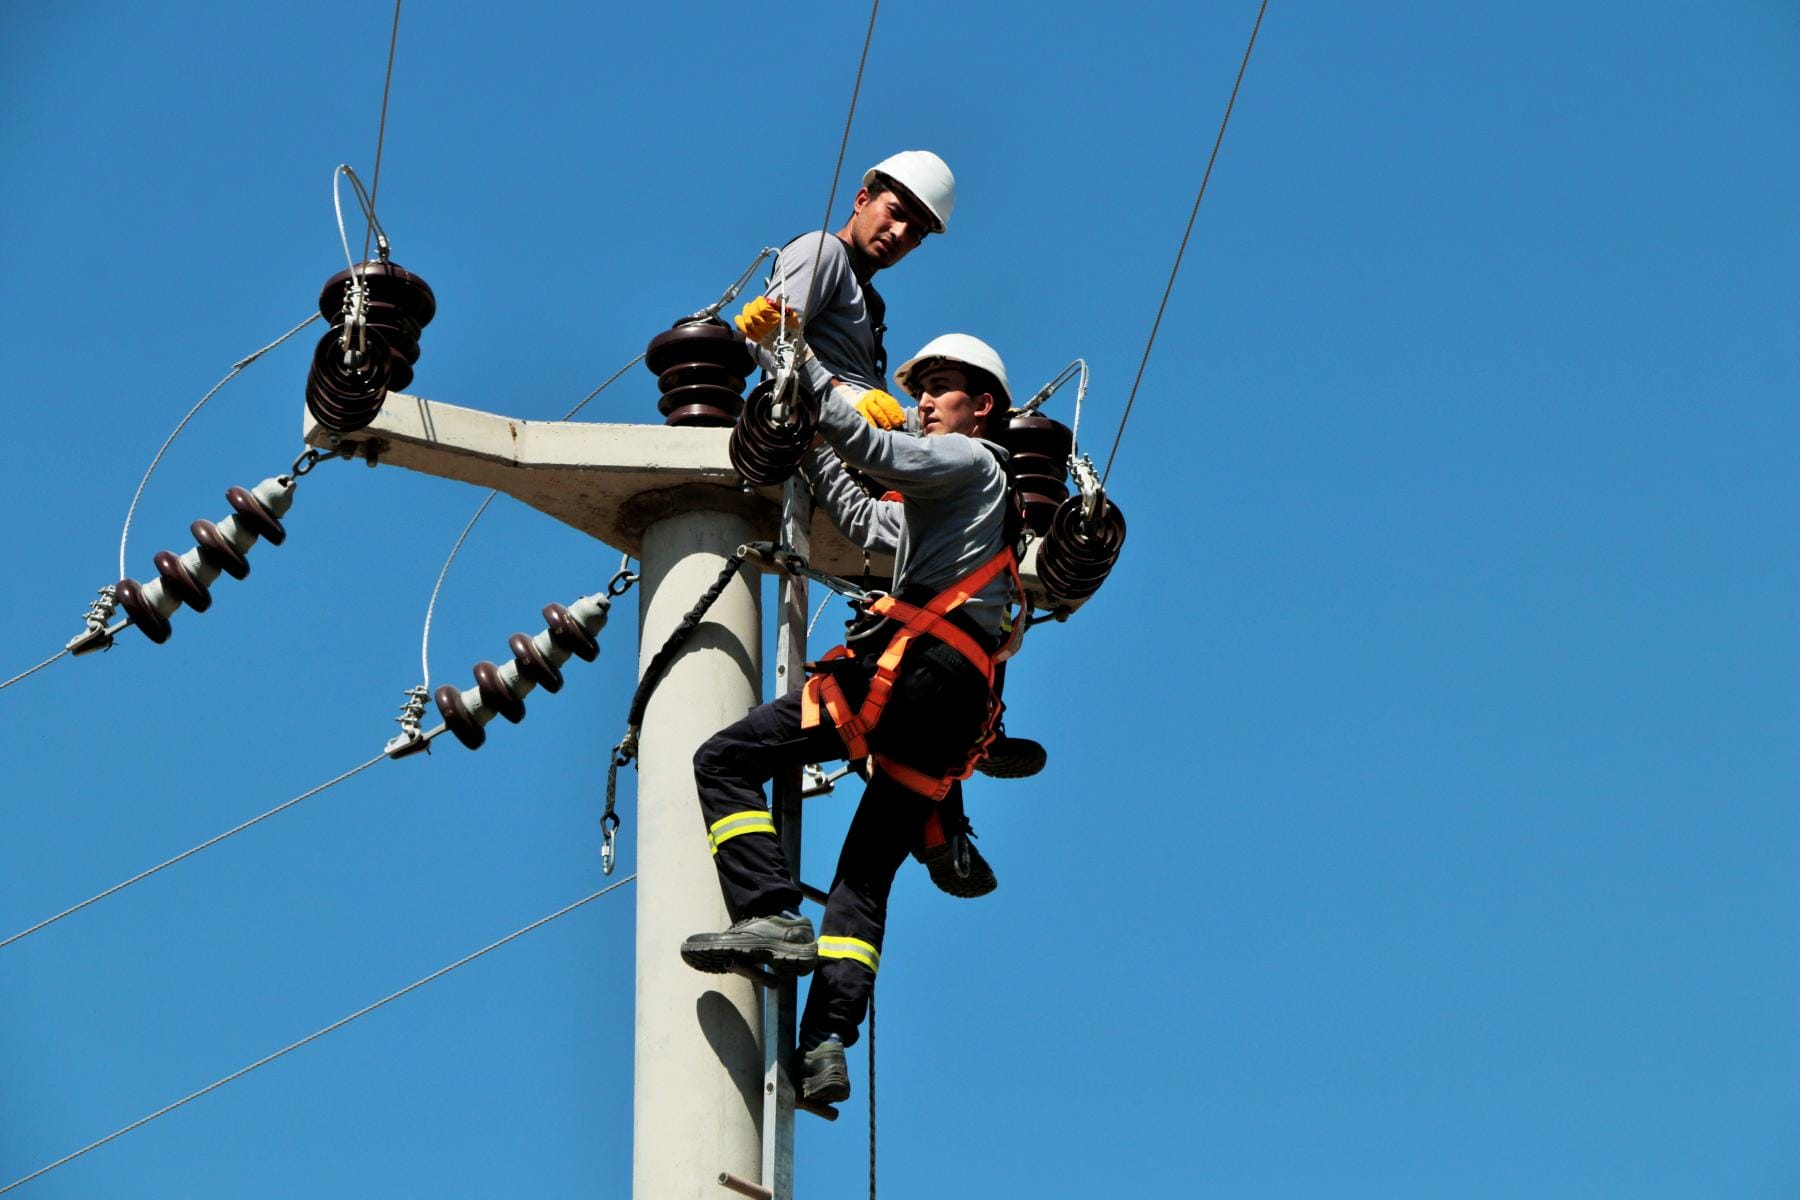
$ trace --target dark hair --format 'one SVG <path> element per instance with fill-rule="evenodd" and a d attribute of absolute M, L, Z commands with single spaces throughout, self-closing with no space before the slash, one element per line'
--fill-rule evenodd
<path fill-rule="evenodd" d="M 992 396 L 992 405 L 987 415 L 982 418 L 979 436 L 991 438 L 994 431 L 1004 429 L 1003 418 L 1009 409 L 1006 395 L 996 376 L 987 371 L 956 359 L 934 357 L 913 366 L 910 378 L 921 379 L 930 371 L 943 367 L 959 371 L 964 377 L 965 389 L 972 398 L 985 394 Z"/>
<path fill-rule="evenodd" d="M 936 219 L 929 208 L 908 188 L 884 173 L 876 172 L 865 188 L 871 200 L 885 193 L 892 192 L 919 215 L 927 226 L 927 233 L 936 232 Z"/>

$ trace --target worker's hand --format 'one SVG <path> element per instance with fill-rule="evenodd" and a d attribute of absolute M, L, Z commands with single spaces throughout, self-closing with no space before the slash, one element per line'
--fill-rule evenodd
<path fill-rule="evenodd" d="M 739 331 L 752 342 L 763 344 L 781 328 L 783 307 L 763 296 L 757 296 L 745 304 L 740 313 L 733 320 Z M 788 309 L 788 324 L 790 329 L 799 329 L 800 315 L 796 310 Z"/>
<path fill-rule="evenodd" d="M 891 430 L 905 425 L 906 413 L 901 404 L 890 394 L 879 389 L 872 389 L 865 392 L 853 405 L 869 424 L 880 430 Z"/>

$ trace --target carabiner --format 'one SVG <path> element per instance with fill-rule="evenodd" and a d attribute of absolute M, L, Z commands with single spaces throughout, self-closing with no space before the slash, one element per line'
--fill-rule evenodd
<path fill-rule="evenodd" d="M 601 850 L 602 873 L 610 877 L 616 864 L 616 834 L 620 821 L 616 813 L 608 812 L 602 817 L 603 835 L 603 842 Z"/>

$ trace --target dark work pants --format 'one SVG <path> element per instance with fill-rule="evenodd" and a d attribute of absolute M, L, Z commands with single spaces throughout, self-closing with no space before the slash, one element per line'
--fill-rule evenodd
<path fill-rule="evenodd" d="M 865 1014 L 876 971 L 861 946 L 871 947 L 878 966 L 892 881 L 908 853 L 920 846 L 935 803 L 899 785 L 877 768 L 859 803 L 842 848 L 820 928 L 822 954 L 800 1025 L 806 1034 L 836 1034 L 850 1045 Z M 885 710 L 869 740 L 872 749 L 912 768 L 937 776 L 961 767 L 984 726 L 989 692 L 981 673 L 954 651 L 932 639 L 922 639 L 909 650 Z M 843 759 L 846 750 L 826 714 L 817 728 L 801 730 L 801 698 L 797 690 L 757 708 L 707 741 L 694 756 L 698 795 L 706 829 L 735 814 L 767 811 L 763 785 L 784 767 Z M 715 861 L 733 920 L 798 909 L 802 900 L 776 838 L 763 831 L 733 835 L 718 846 Z M 859 660 L 855 669 L 838 674 L 852 705 L 861 703 L 874 662 Z M 957 783 L 943 802 L 946 817 L 960 812 L 961 790 Z M 848 946 L 851 956 L 836 957 L 836 948 Z"/>

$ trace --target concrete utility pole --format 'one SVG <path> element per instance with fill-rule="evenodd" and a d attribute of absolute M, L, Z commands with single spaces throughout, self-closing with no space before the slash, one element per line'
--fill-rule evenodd
<path fill-rule="evenodd" d="M 636 820 L 637 906 L 633 1195 L 641 1200 L 712 1200 L 733 1194 L 720 1181 L 727 1174 L 774 1198 L 792 1196 L 793 1094 L 776 1052 L 794 1036 L 793 984 L 761 997 L 749 979 L 696 973 L 679 961 L 678 946 L 690 932 L 724 928 L 728 921 L 695 796 L 690 757 L 702 741 L 756 704 L 761 696 L 760 576 L 748 570 L 727 587 L 649 702 L 640 739 Z M 640 559 L 640 673 L 738 545 L 751 540 L 785 540 L 827 572 L 860 573 L 864 559 L 827 520 L 815 522 L 803 488 L 747 494 L 728 463 L 726 430 L 520 421 L 394 393 L 373 425 L 339 436 L 308 423 L 305 438 L 314 445 L 502 491 Z M 806 590 L 800 581 L 785 582 L 777 687 L 794 686 L 805 654 Z M 799 866 L 798 778 L 783 781 L 774 805 L 791 864 Z"/>

